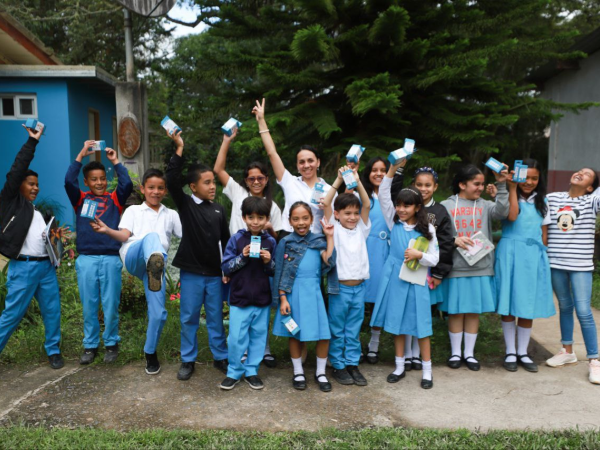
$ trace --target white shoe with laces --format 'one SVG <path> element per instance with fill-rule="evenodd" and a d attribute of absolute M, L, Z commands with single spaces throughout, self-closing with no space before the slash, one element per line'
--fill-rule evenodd
<path fill-rule="evenodd" d="M 600 384 L 600 362 L 596 359 L 589 361 L 589 381 L 594 384 Z"/>
<path fill-rule="evenodd" d="M 551 367 L 559 367 L 568 364 L 576 364 L 578 360 L 575 353 L 568 353 L 563 347 L 560 352 L 551 358 L 546 361 L 546 364 Z"/>

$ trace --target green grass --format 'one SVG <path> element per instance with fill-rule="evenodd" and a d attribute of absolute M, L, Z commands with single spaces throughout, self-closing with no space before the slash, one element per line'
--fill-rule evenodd
<path fill-rule="evenodd" d="M 600 274 L 594 271 L 593 278 L 592 293 L 591 304 L 594 308 L 599 309 L 600 309 Z"/>
<path fill-rule="evenodd" d="M 381 428 L 356 431 L 340 431 L 328 429 L 317 432 L 280 432 L 274 433 L 260 432 L 206 431 L 175 431 L 153 430 L 123 433 L 90 429 L 78 429 L 74 430 L 15 427 L 0 429 L 0 447 L 13 449 L 32 448 L 90 449 L 103 448 L 189 448 L 252 449 L 256 448 L 275 449 L 290 448 L 294 449 L 317 448 L 351 449 L 402 448 L 519 449 L 538 449 L 571 448 L 592 449 L 600 447 L 600 435 L 595 432 L 581 432 L 573 430 L 551 432 L 537 431 L 493 431 L 486 433 L 458 430 L 454 431 L 425 429 Z"/>

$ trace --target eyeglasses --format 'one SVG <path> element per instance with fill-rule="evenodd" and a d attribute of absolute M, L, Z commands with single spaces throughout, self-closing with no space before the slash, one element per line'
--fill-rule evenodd
<path fill-rule="evenodd" d="M 259 176 L 257 177 L 249 177 L 246 179 L 250 184 L 254 184 L 256 182 L 263 184 L 266 180 L 266 177 L 264 176 Z"/>

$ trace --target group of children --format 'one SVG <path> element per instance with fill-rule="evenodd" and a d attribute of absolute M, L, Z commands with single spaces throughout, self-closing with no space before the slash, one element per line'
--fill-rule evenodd
<path fill-rule="evenodd" d="M 99 302 L 104 309 L 104 362 L 112 362 L 118 357 L 118 314 L 122 268 L 143 281 L 148 305 L 148 323 L 145 347 L 146 373 L 153 375 L 161 371 L 156 350 L 167 315 L 165 307 L 165 264 L 172 234 L 182 239 L 172 265 L 181 269 L 181 364 L 177 377 L 183 381 L 192 377 L 198 352 L 197 334 L 202 305 L 205 311 L 209 345 L 215 366 L 227 375 L 219 387 L 230 391 L 243 379 L 254 390 L 264 386 L 258 374 L 259 364 L 276 365 L 269 344 L 271 308 L 276 308 L 271 334 L 289 338 L 294 389 L 307 389 L 305 372 L 306 342 L 317 341 L 315 383 L 324 392 L 333 390 L 325 370 L 329 359 L 332 377 L 342 385 L 367 385 L 367 380 L 358 369 L 361 362 L 378 363 L 380 330 L 394 335 L 395 367 L 386 381 L 398 383 L 409 370 L 422 370 L 421 388 L 433 388 L 431 344 L 433 308 L 447 314 L 451 351 L 447 364 L 451 368 L 481 369 L 475 353 L 480 313 L 496 312 L 501 315 L 506 347 L 504 366 L 508 371 L 539 369 L 527 353 L 533 320 L 554 315 L 553 289 L 559 299 L 563 350 L 546 362 L 553 367 L 578 362 L 573 350 L 573 308 L 577 313 L 584 336 L 592 383 L 600 384 L 596 329 L 590 307 L 595 218 L 600 208 L 600 198 L 592 194 L 599 185 L 595 171 L 584 168 L 573 175 L 569 192 L 547 194 L 538 162 L 527 159 L 527 181 L 516 183 L 508 168 L 494 173 L 496 183 L 487 187 L 495 201 L 480 198 L 486 188 L 483 171 L 471 164 L 459 169 L 452 182 L 453 195 L 439 204 L 432 198 L 438 187 L 438 174 L 430 167 L 417 168 L 409 186 L 404 186 L 406 158 L 392 164 L 380 157 L 370 159 L 360 174 L 356 160 L 341 168 L 331 186 L 318 176 L 320 160 L 315 148 L 305 145 L 297 152 L 297 178 L 285 168 L 266 125 L 264 100 L 253 107 L 260 134 L 277 181 L 286 196 L 283 213 L 273 201 L 267 165 L 257 161 L 247 166 L 240 184 L 226 172 L 227 153 L 237 131 L 225 136 L 213 169 L 201 164 L 192 165 L 184 179 L 192 194 L 184 193 L 182 179 L 184 142 L 179 131 L 168 133 L 176 148 L 165 173 L 150 168 L 140 182 L 145 203 L 123 208 L 134 186 L 113 149 L 105 150 L 118 176 L 117 190 L 108 194 L 105 166 L 95 161 L 83 166 L 85 191 L 80 190 L 77 179 L 92 143 L 88 140 L 66 173 L 65 188 L 77 215 L 77 275 L 84 316 L 84 350 L 79 363 L 90 364 L 100 347 Z M 57 279 L 43 243 L 44 219 L 33 205 L 38 191 L 36 174 L 28 169 L 41 133 L 27 128 L 30 137 L 17 156 L 0 196 L 0 252 L 10 258 L 6 307 L 0 318 L 0 353 L 21 319 L 34 295 L 39 303 L 46 331 L 46 350 L 53 368 L 64 366 L 60 351 L 60 303 Z M 222 206 L 214 202 L 217 175 L 233 205 L 229 222 Z M 359 337 L 366 311 L 372 305 L 369 347 L 362 350 Z M 502 220 L 502 237 L 495 252 L 484 247 L 492 240 L 492 220 Z M 88 200 L 99 204 L 94 220 L 81 216 Z M 229 336 L 223 325 L 223 297 L 230 305 Z M 168 190 L 177 207 L 177 213 L 161 204 Z M 427 273 L 423 283 L 414 280 L 409 270 L 417 268 Z M 353 189 L 344 185 L 351 172 Z"/>

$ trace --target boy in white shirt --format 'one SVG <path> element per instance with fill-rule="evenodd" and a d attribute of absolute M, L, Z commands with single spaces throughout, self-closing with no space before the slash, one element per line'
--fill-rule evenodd
<path fill-rule="evenodd" d="M 156 350 L 162 330 L 167 318 L 167 312 L 165 308 L 165 293 L 164 270 L 172 234 L 182 238 L 182 228 L 179 216 L 176 211 L 167 208 L 161 203 L 167 192 L 165 176 L 162 171 L 155 169 L 148 169 L 142 177 L 141 191 L 145 198 L 144 204 L 130 206 L 124 213 L 119 224 L 119 230 L 114 230 L 108 227 L 99 219 L 91 223 L 93 229 L 123 243 L 120 250 L 120 255 L 128 272 L 143 281 L 148 307 L 148 324 L 146 341 L 144 349 L 146 360 L 146 373 L 150 375 L 159 374 L 160 368 Z"/>
<path fill-rule="evenodd" d="M 336 252 L 336 265 L 340 286 L 339 294 L 329 296 L 328 314 L 331 336 L 329 351 L 329 358 L 333 368 L 333 378 L 341 384 L 347 385 L 354 384 L 361 386 L 367 385 L 367 381 L 358 369 L 361 350 L 359 335 L 364 316 L 364 303 L 365 289 L 364 280 L 369 278 L 369 265 L 366 242 L 371 226 L 369 218 L 370 201 L 355 168 L 353 172 L 360 200 L 352 192 L 338 195 L 334 203 L 334 241 Z M 332 213 L 331 204 L 335 194 L 344 181 L 341 174 L 350 168 L 346 166 L 340 169 L 337 177 L 323 201 L 325 219 L 330 220 Z"/>

